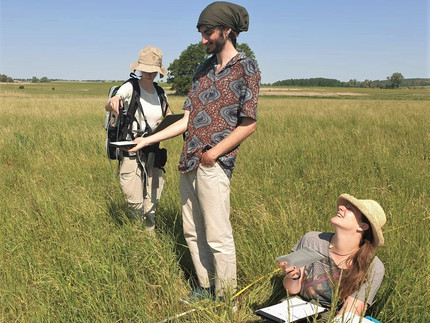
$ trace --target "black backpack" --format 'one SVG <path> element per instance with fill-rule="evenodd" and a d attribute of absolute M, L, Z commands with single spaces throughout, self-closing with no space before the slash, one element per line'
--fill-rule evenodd
<path fill-rule="evenodd" d="M 151 129 L 146 120 L 146 117 L 140 103 L 140 93 L 139 80 L 132 72 L 129 79 L 122 84 L 129 82 L 133 85 L 133 93 L 127 110 L 124 109 L 124 101 L 123 104 L 123 108 L 120 108 L 118 115 L 112 111 L 106 113 L 106 117 L 104 127 L 107 131 L 106 148 L 107 155 L 109 159 L 121 161 L 126 153 L 122 150 L 111 145 L 110 142 L 121 141 L 125 141 L 129 135 L 133 141 L 138 136 L 147 136 L 151 134 Z M 154 86 L 157 92 L 160 101 L 163 117 L 165 115 L 169 106 L 163 89 L 154 82 Z M 135 114 L 138 109 L 144 117 L 144 125 L 139 124 L 135 117 Z M 110 98 L 115 96 L 120 86 L 114 86 L 110 88 L 108 96 Z M 133 122 L 137 122 L 137 130 L 133 131 L 132 126 Z"/>

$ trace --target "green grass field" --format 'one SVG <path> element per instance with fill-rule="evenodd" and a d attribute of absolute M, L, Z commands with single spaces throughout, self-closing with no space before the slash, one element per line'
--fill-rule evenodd
<path fill-rule="evenodd" d="M 104 148 L 104 104 L 110 83 L 59 83 L 25 84 L 22 90 L 15 84 L 0 84 L 1 167 L 0 172 L 0 322 L 157 322 L 193 308 L 179 300 L 190 291 L 193 270 L 182 232 L 177 165 L 182 143 L 179 137 L 161 144 L 169 150 L 165 187 L 158 211 L 156 236 L 148 236 L 140 226 L 127 221 L 127 208 L 114 172 L 116 165 L 109 165 Z M 231 211 L 238 257 L 239 309 L 234 314 L 228 306 L 213 307 L 209 304 L 174 321 L 181 322 L 261 322 L 252 312 L 285 297 L 275 257 L 287 253 L 300 237 L 307 231 L 331 231 L 330 218 L 336 213 L 335 200 L 342 193 L 349 193 L 357 197 L 375 199 L 385 208 L 388 220 L 384 228 L 386 244 L 377 252 L 386 267 L 386 275 L 369 314 L 383 322 L 430 322 L 428 291 L 430 287 L 430 143 L 430 88 L 393 90 L 347 89 L 363 96 L 264 96 L 260 97 L 257 132 L 242 144 L 232 182 Z M 170 96 L 169 101 L 175 112 L 180 112 L 184 97 Z M 312 89 L 317 92 L 342 91 L 338 89 Z"/>

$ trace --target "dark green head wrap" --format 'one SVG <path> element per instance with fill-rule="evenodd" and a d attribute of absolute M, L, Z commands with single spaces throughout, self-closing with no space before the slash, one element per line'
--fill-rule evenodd
<path fill-rule="evenodd" d="M 217 1 L 212 3 L 205 8 L 200 15 L 197 25 L 198 30 L 201 26 L 205 26 L 209 29 L 221 26 L 231 28 L 234 32 L 238 33 L 248 30 L 249 22 L 249 16 L 247 11 L 244 7 L 228 2 L 221 1 Z"/>

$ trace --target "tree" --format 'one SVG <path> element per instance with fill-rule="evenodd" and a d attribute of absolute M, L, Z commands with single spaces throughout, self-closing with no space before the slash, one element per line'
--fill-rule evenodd
<path fill-rule="evenodd" d="M 8 76 L 4 74 L 0 74 L 0 82 L 14 83 L 12 82 L 14 82 L 13 78 Z"/>
<path fill-rule="evenodd" d="M 49 81 L 47 77 L 43 77 L 40 79 L 40 83 L 48 83 Z"/>
<path fill-rule="evenodd" d="M 349 87 L 356 87 L 358 86 L 360 82 L 355 79 L 351 79 L 347 82 L 346 86 Z"/>
<path fill-rule="evenodd" d="M 374 82 L 370 80 L 366 79 L 361 83 L 361 87 L 364 88 L 375 88 L 376 86 L 375 82 Z"/>
<path fill-rule="evenodd" d="M 255 54 L 254 53 L 250 48 L 247 43 L 240 43 L 242 44 L 237 44 L 236 49 L 240 52 L 244 52 L 248 57 L 252 59 L 256 62 Z"/>
<path fill-rule="evenodd" d="M 388 82 L 389 80 L 388 88 L 394 89 L 395 88 L 399 88 L 401 83 L 403 82 L 404 78 L 402 74 L 398 72 L 394 73 L 393 73 L 391 77 L 387 77 Z"/>
<path fill-rule="evenodd" d="M 169 66 L 169 73 L 167 82 L 172 84 L 171 89 L 175 91 L 176 94 L 183 95 L 187 94 L 191 85 L 193 77 L 198 67 L 204 63 L 209 56 L 206 52 L 206 48 L 201 42 L 196 44 L 191 44 L 181 53 L 179 58 L 174 60 Z M 251 59 L 255 60 L 255 56 L 253 52 L 245 42 L 236 46 L 237 50 L 245 52 Z"/>
<path fill-rule="evenodd" d="M 193 76 L 198 66 L 202 64 L 208 57 L 206 52 L 205 47 L 201 42 L 197 44 L 191 44 L 181 53 L 179 58 L 174 60 L 170 65 L 168 69 L 169 71 L 167 82 L 172 84 L 171 90 L 175 90 L 176 94 L 183 95 L 187 94 L 189 89 L 191 85 Z"/>
<path fill-rule="evenodd" d="M 32 83 L 38 83 L 39 81 L 39 79 L 37 77 L 33 76 L 31 82 Z"/>

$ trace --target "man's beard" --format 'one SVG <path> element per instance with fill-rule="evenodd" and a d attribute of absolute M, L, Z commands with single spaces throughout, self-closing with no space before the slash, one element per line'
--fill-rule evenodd
<path fill-rule="evenodd" d="M 221 35 L 216 39 L 214 40 L 213 45 L 214 43 L 214 47 L 211 51 L 208 46 L 206 49 L 207 54 L 216 54 L 222 51 L 226 43 L 226 39 L 224 39 Z"/>

